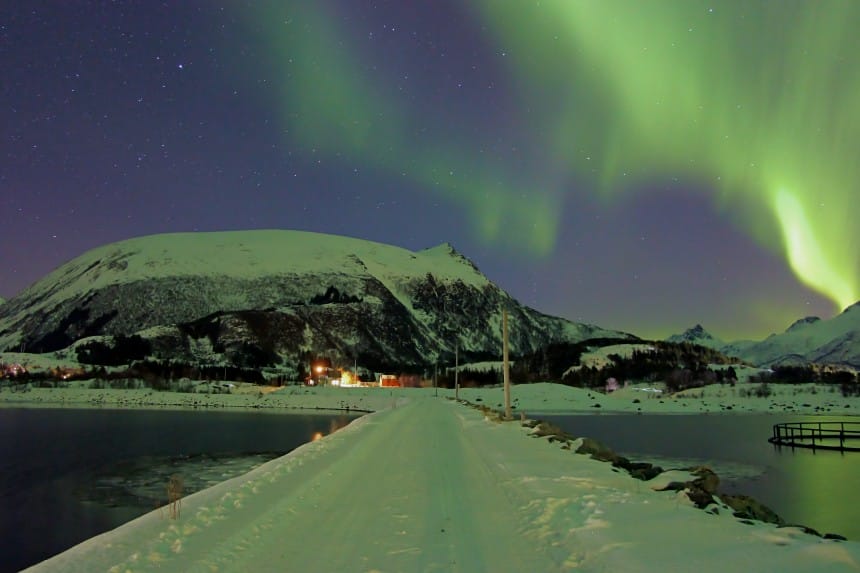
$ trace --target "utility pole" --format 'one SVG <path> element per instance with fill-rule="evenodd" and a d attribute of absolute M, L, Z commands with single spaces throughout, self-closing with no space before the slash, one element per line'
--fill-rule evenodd
<path fill-rule="evenodd" d="M 458 369 L 458 344 L 455 348 L 455 400 L 459 402 L 459 392 Z"/>
<path fill-rule="evenodd" d="M 505 420 L 512 420 L 511 403 L 510 377 L 509 360 L 507 310 L 503 310 L 503 370 L 504 392 Z"/>
<path fill-rule="evenodd" d="M 434 385 L 435 397 L 438 397 L 438 384 L 437 380 L 438 372 L 438 364 L 434 364 Z"/>

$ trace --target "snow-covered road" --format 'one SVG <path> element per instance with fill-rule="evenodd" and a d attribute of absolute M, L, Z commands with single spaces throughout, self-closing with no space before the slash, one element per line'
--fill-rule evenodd
<path fill-rule="evenodd" d="M 476 413 L 443 399 L 424 398 L 360 421 L 355 427 L 304 447 L 301 451 L 270 463 L 247 476 L 185 499 L 178 521 L 154 513 L 80 546 L 43 565 L 45 569 L 92 571 L 99 570 L 246 571 L 429 571 L 540 570 L 542 563 L 518 530 L 518 514 L 492 470 L 492 448 L 476 438 L 484 435 L 463 432 L 463 424 L 486 424 Z"/>
<path fill-rule="evenodd" d="M 256 524 L 214 541 L 217 548 L 202 547 L 199 551 L 189 543 L 178 561 L 201 561 L 223 570 L 270 571 L 275 563 L 290 571 L 442 571 L 537 570 L 533 553 L 517 532 L 517 512 L 508 503 L 473 435 L 462 431 L 464 411 L 443 400 L 423 399 L 366 421 L 359 438 L 320 449 L 318 454 L 279 487 L 270 504 L 259 508 L 252 516 Z"/>
<path fill-rule="evenodd" d="M 836 543 L 764 524 L 744 525 L 725 512 L 716 517 L 691 507 L 673 494 L 655 491 L 610 467 L 530 437 L 520 425 L 487 422 L 480 412 L 446 400 L 427 397 L 360 419 L 344 429 L 264 465 L 250 473 L 185 498 L 177 521 L 155 511 L 34 567 L 35 571 L 221 571 L 464 571 L 558 571 L 576 569 L 591 571 L 723 571 L 733 568 L 752 571 L 858 571 L 858 543 Z"/>

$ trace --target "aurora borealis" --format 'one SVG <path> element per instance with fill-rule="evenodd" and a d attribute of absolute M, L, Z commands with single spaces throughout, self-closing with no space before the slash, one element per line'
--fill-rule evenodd
<path fill-rule="evenodd" d="M 700 183 L 713 194 L 715 207 L 735 219 L 767 247 L 782 252 L 800 281 L 830 298 L 841 309 L 858 300 L 858 234 L 850 214 L 859 188 L 855 146 L 860 135 L 860 49 L 855 26 L 860 20 L 860 5 L 855 2 L 785 2 L 751 3 L 663 2 L 658 10 L 653 3 L 544 1 L 530 7 L 487 0 L 482 4 L 502 39 L 512 43 L 516 73 L 535 76 L 521 84 L 545 86 L 558 82 L 563 102 L 538 122 L 558 126 L 548 142 L 553 154 L 576 174 L 588 169 L 579 150 L 587 148 L 597 165 L 597 189 L 605 194 L 624 192 L 632 182 L 673 172 Z M 782 233 L 756 230 L 762 218 L 768 218 Z M 592 118 L 586 123 L 579 121 L 583 101 Z"/>
<path fill-rule="evenodd" d="M 512 296 L 545 312 L 650 336 L 665 336 L 698 322 L 724 338 L 764 336 L 807 314 L 830 316 L 860 298 L 860 229 L 852 216 L 860 166 L 860 51 L 855 31 L 860 23 L 860 4 L 849 0 L 758 2 L 576 0 L 432 2 L 375 2 L 330 0 L 318 2 L 195 2 L 157 6 L 134 2 L 4 6 L 0 11 L 9 78 L 3 84 L 3 102 L 2 239 L 0 295 L 8 298 L 69 258 L 105 242 L 154 232 L 279 227 L 345 234 L 417 249 L 449 240 Z"/>

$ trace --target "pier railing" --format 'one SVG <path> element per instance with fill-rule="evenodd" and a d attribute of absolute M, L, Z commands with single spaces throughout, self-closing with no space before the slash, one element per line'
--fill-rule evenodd
<path fill-rule="evenodd" d="M 791 422 L 775 424 L 773 428 L 773 435 L 768 441 L 775 445 L 816 449 L 860 452 L 860 421 L 818 421 L 814 422 Z"/>

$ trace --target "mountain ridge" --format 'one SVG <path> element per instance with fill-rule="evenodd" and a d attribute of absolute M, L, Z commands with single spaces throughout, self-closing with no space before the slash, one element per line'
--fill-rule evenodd
<path fill-rule="evenodd" d="M 501 309 L 506 309 L 510 315 L 512 352 L 529 351 L 554 341 L 576 341 L 594 337 L 634 338 L 629 334 L 549 316 L 522 305 L 480 273 L 475 264 L 447 243 L 415 252 L 397 247 L 354 238 L 300 231 L 267 230 L 153 235 L 112 243 L 91 250 L 61 266 L 0 307 L 0 349 L 42 352 L 80 346 L 90 339 L 138 335 L 145 339 L 154 357 L 212 363 L 235 363 L 265 356 L 265 363 L 301 362 L 305 353 L 326 353 L 357 358 L 358 354 L 377 363 L 432 364 L 459 351 L 462 356 L 496 355 L 500 349 Z"/>
<path fill-rule="evenodd" d="M 841 313 L 829 319 L 812 316 L 803 317 L 793 322 L 782 333 L 773 333 L 761 340 L 743 340 L 724 342 L 713 337 L 699 325 L 687 329 L 684 333 L 670 336 L 665 339 L 670 342 L 689 342 L 713 348 L 727 355 L 736 357 L 762 367 L 785 365 L 797 366 L 811 363 L 841 367 L 860 368 L 860 301 L 848 307 Z"/>

